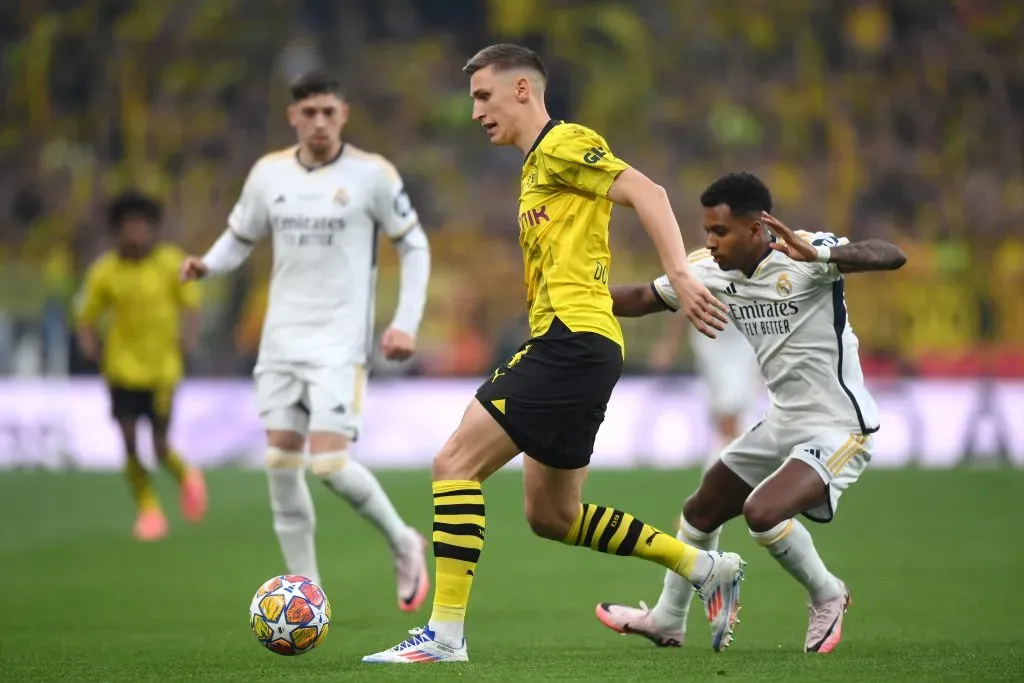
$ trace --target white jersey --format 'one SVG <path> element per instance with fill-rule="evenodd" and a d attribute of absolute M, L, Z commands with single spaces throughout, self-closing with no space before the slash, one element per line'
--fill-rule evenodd
<path fill-rule="evenodd" d="M 366 363 L 372 343 L 378 233 L 381 229 L 391 240 L 398 240 L 420 224 L 395 167 L 380 155 L 367 153 L 347 143 L 333 162 L 311 169 L 299 163 L 298 146 L 262 157 L 253 167 L 228 221 L 232 234 L 251 243 L 273 233 L 273 263 L 268 304 L 256 369 L 291 364 L 334 366 Z"/>
<path fill-rule="evenodd" d="M 844 429 L 865 434 L 877 431 L 879 427 L 877 406 L 864 385 L 858 350 L 859 342 L 848 320 L 842 275 L 834 264 L 797 262 L 772 249 L 749 278 L 741 271 L 722 271 L 705 249 L 690 255 L 691 266 L 695 274 L 714 295 L 727 306 L 730 320 L 752 345 L 770 394 L 773 417 L 801 430 L 825 427 Z M 672 310 L 679 309 L 679 302 L 666 277 L 662 276 L 652 283 L 653 291 Z M 801 234 L 816 245 L 833 246 L 849 242 L 829 233 Z"/>

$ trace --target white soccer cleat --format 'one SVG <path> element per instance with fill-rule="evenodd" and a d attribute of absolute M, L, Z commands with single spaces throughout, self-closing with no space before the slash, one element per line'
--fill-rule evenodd
<path fill-rule="evenodd" d="M 852 601 L 850 594 L 845 585 L 841 581 L 842 593 L 837 597 L 809 604 L 809 622 L 804 651 L 810 653 L 818 653 L 823 654 L 831 652 L 840 641 L 842 636 L 842 626 L 845 613 Z"/>
<path fill-rule="evenodd" d="M 409 540 L 406 545 L 394 558 L 396 575 L 398 605 L 401 610 L 407 612 L 413 612 L 419 609 L 424 602 L 429 592 L 430 586 L 426 556 L 426 541 L 420 533 L 410 527 Z"/>
<path fill-rule="evenodd" d="M 455 648 L 439 642 L 435 640 L 435 634 L 426 627 L 413 629 L 409 631 L 412 637 L 387 650 L 366 656 L 361 659 L 365 663 L 408 664 L 421 664 L 441 662 L 469 662 L 467 647 L 464 638 L 461 647 Z"/>
<path fill-rule="evenodd" d="M 677 629 L 667 629 L 659 628 L 654 622 L 651 611 L 642 600 L 639 608 L 619 604 L 607 603 L 601 603 L 596 606 L 595 613 L 598 620 L 607 627 L 623 635 L 637 635 L 645 637 L 659 647 L 680 647 L 685 639 L 685 629 L 681 627 Z"/>
<path fill-rule="evenodd" d="M 744 577 L 744 569 L 745 563 L 737 553 L 709 552 L 713 562 L 712 569 L 706 579 L 699 585 L 694 585 L 694 589 L 704 605 L 705 613 L 711 623 L 712 629 L 712 649 L 717 652 L 726 648 L 732 643 L 734 625 L 739 622 L 738 615 L 740 608 L 740 584 Z"/>

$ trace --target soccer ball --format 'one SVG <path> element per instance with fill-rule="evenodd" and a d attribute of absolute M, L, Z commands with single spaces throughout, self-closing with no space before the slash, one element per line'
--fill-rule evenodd
<path fill-rule="evenodd" d="M 327 635 L 331 614 L 330 606 L 326 596 L 320 587 L 307 578 L 299 575 L 282 575 L 270 579 L 259 588 L 252 600 L 250 608 L 250 626 L 257 640 L 268 649 L 278 654 L 290 656 L 303 654 L 315 648 Z"/>

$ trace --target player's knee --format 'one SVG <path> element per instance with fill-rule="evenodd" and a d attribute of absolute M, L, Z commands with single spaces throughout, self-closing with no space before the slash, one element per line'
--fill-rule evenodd
<path fill-rule="evenodd" d="M 170 453 L 170 447 L 168 438 L 166 432 L 159 433 L 154 430 L 153 443 L 154 453 L 157 459 L 163 461 L 167 459 Z"/>
<path fill-rule="evenodd" d="M 266 468 L 272 473 L 279 472 L 288 473 L 292 473 L 297 477 L 301 475 L 304 465 L 303 455 L 301 451 L 284 449 L 273 445 L 267 448 L 266 457 Z"/>
<path fill-rule="evenodd" d="M 527 501 L 525 509 L 526 519 L 533 533 L 542 538 L 563 542 L 579 513 L 578 507 L 570 511 L 556 506 L 542 505 L 534 505 Z"/>
<path fill-rule="evenodd" d="M 699 490 L 685 500 L 682 510 L 682 516 L 690 526 L 704 533 L 711 533 L 722 524 L 716 511 Z"/>
<path fill-rule="evenodd" d="M 457 480 L 482 481 L 482 467 L 479 459 L 472 457 L 472 450 L 458 432 L 452 436 L 435 457 L 432 463 L 432 476 L 434 481 Z"/>
<path fill-rule="evenodd" d="M 311 472 L 320 480 L 330 479 L 343 470 L 349 462 L 349 454 L 346 449 L 314 453 L 310 454 L 309 463 Z"/>
<path fill-rule="evenodd" d="M 267 442 L 269 447 L 275 449 L 286 452 L 301 452 L 305 443 L 304 435 L 298 432 L 287 430 L 280 430 L 272 429 L 267 431 Z"/>
<path fill-rule="evenodd" d="M 749 529 L 755 532 L 764 532 L 770 530 L 785 520 L 789 517 L 761 496 L 752 495 L 745 502 L 743 506 L 743 515 Z"/>

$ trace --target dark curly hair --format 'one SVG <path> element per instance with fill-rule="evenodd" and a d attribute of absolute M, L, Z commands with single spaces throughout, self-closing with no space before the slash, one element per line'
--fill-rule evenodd
<path fill-rule="evenodd" d="M 702 206 L 710 208 L 723 204 L 728 206 L 733 214 L 759 214 L 763 211 L 770 212 L 773 207 L 771 193 L 765 184 L 753 174 L 745 172 L 727 174 L 717 180 L 705 189 L 700 198 Z"/>
<path fill-rule="evenodd" d="M 132 190 L 123 193 L 114 198 L 108 206 L 107 215 L 109 228 L 116 233 L 127 218 L 139 217 L 145 220 L 151 225 L 155 227 L 159 224 L 162 218 L 162 206 L 158 201 L 147 195 L 137 191 Z"/>

